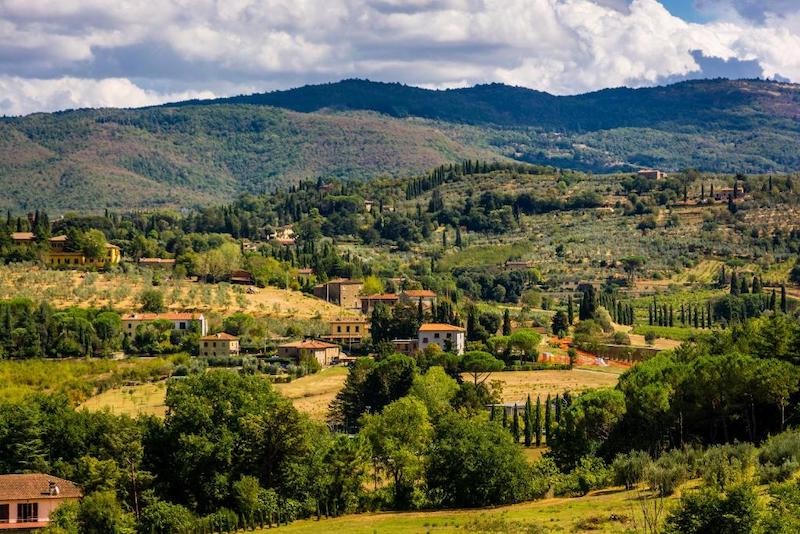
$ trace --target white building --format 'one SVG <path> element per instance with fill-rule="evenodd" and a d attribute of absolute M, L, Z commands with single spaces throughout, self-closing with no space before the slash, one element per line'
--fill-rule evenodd
<path fill-rule="evenodd" d="M 190 330 L 195 323 L 199 325 L 199 332 L 202 337 L 208 334 L 208 327 L 206 319 L 203 314 L 193 313 L 134 313 L 122 316 L 123 333 L 126 335 L 134 335 L 138 325 L 158 321 L 168 321 L 172 323 L 175 330 L 183 331 Z"/>
<path fill-rule="evenodd" d="M 417 339 L 417 350 L 424 351 L 426 347 L 432 344 L 437 344 L 442 350 L 456 353 L 460 355 L 464 353 L 465 349 L 465 329 L 461 327 L 448 324 L 438 323 L 425 323 L 420 326 Z"/>

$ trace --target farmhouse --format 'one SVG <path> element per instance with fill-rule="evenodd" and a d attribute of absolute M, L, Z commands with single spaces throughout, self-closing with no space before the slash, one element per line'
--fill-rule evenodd
<path fill-rule="evenodd" d="M 420 326 L 417 337 L 417 350 L 423 351 L 428 345 L 437 344 L 443 351 L 454 352 L 459 355 L 464 353 L 465 345 L 465 329 L 458 326 L 440 323 L 425 323 Z"/>
<path fill-rule="evenodd" d="M 141 267 L 168 269 L 174 268 L 175 264 L 175 259 L 165 258 L 140 258 L 137 263 Z"/>
<path fill-rule="evenodd" d="M 726 202 L 734 198 L 734 193 L 735 193 L 733 188 L 717 188 L 713 194 L 713 198 L 715 202 Z"/>
<path fill-rule="evenodd" d="M 12 232 L 11 235 L 12 242 L 16 245 L 29 246 L 35 243 L 36 241 L 35 235 L 31 232 Z"/>
<path fill-rule="evenodd" d="M 201 337 L 199 343 L 199 355 L 206 357 L 219 357 L 238 356 L 240 351 L 239 338 L 223 332 Z"/>
<path fill-rule="evenodd" d="M 339 318 L 329 321 L 329 331 L 328 335 L 322 337 L 323 340 L 342 345 L 346 344 L 349 346 L 359 346 L 363 343 L 363 338 L 368 335 L 370 323 L 366 318 L 360 317 L 347 317 L 345 318 Z"/>
<path fill-rule="evenodd" d="M 392 307 L 396 305 L 400 298 L 397 294 L 391 293 L 386 293 L 384 294 L 379 294 L 364 296 L 360 297 L 361 307 L 361 312 L 364 314 L 371 314 L 374 309 L 380 304 L 383 304 L 389 307 Z"/>
<path fill-rule="evenodd" d="M 430 309 L 435 305 L 437 296 L 435 292 L 428 290 L 405 290 L 400 293 L 400 302 L 407 304 L 412 304 L 417 305 L 421 300 L 423 309 Z"/>
<path fill-rule="evenodd" d="M 105 253 L 99 258 L 95 259 L 87 258 L 83 251 L 77 250 L 71 250 L 69 239 L 66 235 L 54 236 L 49 240 L 50 244 L 50 250 L 45 257 L 45 262 L 50 265 L 89 265 L 97 267 L 101 267 L 106 264 L 114 265 L 119 263 L 121 258 L 121 252 L 118 246 L 107 243 L 105 245 Z"/>
<path fill-rule="evenodd" d="M 81 492 L 77 485 L 67 480 L 40 473 L 14 474 L 0 475 L 0 530 L 25 530 L 48 527 L 51 513 L 63 503 L 78 500 L 81 496 Z"/>
<path fill-rule="evenodd" d="M 310 358 L 314 358 L 322 365 L 331 365 L 340 357 L 340 348 L 338 345 L 316 340 L 306 340 L 293 342 L 282 344 L 277 347 L 277 353 L 278 357 L 292 359 L 298 362 Z"/>
<path fill-rule="evenodd" d="M 139 325 L 157 321 L 168 321 L 172 323 L 174 329 L 182 331 L 189 330 L 195 326 L 199 327 L 199 332 L 201 336 L 207 335 L 208 327 L 206 319 L 203 314 L 191 313 L 134 313 L 122 316 L 122 321 L 123 333 L 126 335 L 133 335 Z"/>
<path fill-rule="evenodd" d="M 659 180 L 666 178 L 666 173 L 659 170 L 651 169 L 643 169 L 638 171 L 638 176 L 642 178 L 650 179 Z"/>
<path fill-rule="evenodd" d="M 338 305 L 345 309 L 356 310 L 360 310 L 360 301 L 359 296 L 363 288 L 363 282 L 360 280 L 346 279 L 335 279 L 326 283 L 315 286 L 312 292 L 316 297 Z"/>
<path fill-rule="evenodd" d="M 235 270 L 230 273 L 229 281 L 233 284 L 244 285 L 254 285 L 255 282 L 251 273 L 247 271 L 243 270 Z"/>

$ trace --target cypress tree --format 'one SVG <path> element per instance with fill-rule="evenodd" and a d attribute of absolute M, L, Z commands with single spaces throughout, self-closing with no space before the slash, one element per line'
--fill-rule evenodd
<path fill-rule="evenodd" d="M 507 410 L 505 405 L 503 405 L 503 407 L 502 424 L 503 428 L 508 428 L 508 415 Z"/>
<path fill-rule="evenodd" d="M 512 427 L 511 430 L 515 443 L 518 443 L 520 439 L 520 428 L 519 419 L 518 408 L 516 404 L 514 404 L 513 411 Z"/>
<path fill-rule="evenodd" d="M 537 400 L 535 408 L 534 418 L 534 422 L 535 442 L 537 447 L 540 447 L 542 443 L 542 432 L 541 409 L 541 401 L 540 396 L 537 396 Z"/>
<path fill-rule="evenodd" d="M 708 328 L 711 328 L 713 323 L 712 318 L 713 317 L 712 310 L 712 306 L 710 301 L 707 301 L 706 306 L 706 310 L 707 324 Z"/>
<path fill-rule="evenodd" d="M 545 406 L 544 431 L 545 436 L 547 441 L 549 441 L 552 435 L 552 422 L 552 406 L 551 397 L 549 393 L 548 393 Z"/>
<path fill-rule="evenodd" d="M 749 288 L 745 277 L 743 276 L 742 276 L 740 284 L 740 294 L 745 294 L 749 293 Z"/>
<path fill-rule="evenodd" d="M 780 302 L 781 312 L 785 314 L 788 313 L 788 305 L 786 292 L 786 288 L 785 284 L 781 284 L 781 289 Z"/>
<path fill-rule="evenodd" d="M 490 421 L 494 421 L 496 416 L 496 408 L 494 404 L 491 405 L 490 414 Z"/>
<path fill-rule="evenodd" d="M 693 318 L 693 322 L 694 328 L 699 328 L 699 320 L 697 308 L 698 307 L 694 306 Z"/>
<path fill-rule="evenodd" d="M 509 336 L 511 333 L 511 324 L 510 313 L 507 307 L 503 313 L 502 336 Z"/>
<path fill-rule="evenodd" d="M 533 436 L 532 427 L 532 412 L 530 394 L 528 394 L 526 401 L 523 419 L 524 427 L 524 442 L 526 447 L 530 447 L 532 443 Z"/>
<path fill-rule="evenodd" d="M 669 317 L 668 322 L 670 327 L 673 327 L 674 325 L 674 314 L 673 307 L 671 304 L 669 307 Z"/>
<path fill-rule="evenodd" d="M 730 294 L 736 296 L 740 295 L 740 290 L 741 288 L 736 271 L 734 271 L 731 275 L 730 290 Z"/>
<path fill-rule="evenodd" d="M 559 394 L 557 394 L 555 398 L 555 420 L 556 424 L 560 424 L 562 419 L 562 412 L 561 399 Z"/>
<path fill-rule="evenodd" d="M 685 316 L 685 306 L 682 302 L 680 310 L 680 319 L 682 326 L 685 326 L 686 325 Z"/>
<path fill-rule="evenodd" d="M 756 294 L 761 294 L 763 289 L 763 284 L 762 284 L 760 275 L 756 275 L 753 277 L 752 284 L 751 293 Z"/>
<path fill-rule="evenodd" d="M 463 247 L 462 246 L 462 238 L 461 233 L 460 226 L 456 226 L 455 242 L 455 246 L 459 248 Z"/>
<path fill-rule="evenodd" d="M 573 324 L 574 320 L 573 297 L 571 293 L 568 297 L 567 308 L 567 312 L 569 324 L 570 326 Z"/>
<path fill-rule="evenodd" d="M 769 302 L 769 309 L 775 312 L 777 308 L 776 307 L 776 291 L 773 287 L 771 294 L 771 296 Z"/>

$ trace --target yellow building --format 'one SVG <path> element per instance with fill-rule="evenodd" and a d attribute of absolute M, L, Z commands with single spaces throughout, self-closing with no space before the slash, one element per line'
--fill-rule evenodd
<path fill-rule="evenodd" d="M 239 338 L 223 332 L 208 336 L 200 337 L 199 355 L 207 357 L 219 357 L 238 356 L 240 351 Z"/>
<path fill-rule="evenodd" d="M 344 318 L 339 318 L 329 321 L 329 331 L 328 335 L 322 336 L 322 339 L 329 342 L 358 347 L 362 344 L 364 337 L 368 335 L 370 326 L 369 320 L 363 317 L 346 317 Z"/>
<path fill-rule="evenodd" d="M 115 245 L 106 243 L 104 257 L 96 259 L 87 258 L 82 251 L 73 251 L 67 250 L 68 246 L 68 238 L 65 234 L 50 238 L 50 251 L 45 254 L 45 263 L 52 266 L 64 265 L 75 266 L 87 266 L 102 267 L 107 264 L 114 265 L 119 263 L 121 259 L 121 249 Z"/>

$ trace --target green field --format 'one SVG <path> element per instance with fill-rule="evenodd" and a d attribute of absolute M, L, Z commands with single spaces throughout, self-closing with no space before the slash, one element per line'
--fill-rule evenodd
<path fill-rule="evenodd" d="M 338 532 L 352 534 L 365 534 L 479 532 L 579 532 L 618 533 L 634 531 L 642 520 L 642 493 L 637 490 L 625 491 L 620 488 L 613 488 L 590 493 L 587 497 L 573 498 L 551 498 L 538 501 L 488 509 L 395 513 L 373 513 L 350 515 L 332 519 L 312 520 L 302 520 L 277 529 L 281 533 L 307 534 L 322 532 Z M 652 505 L 654 499 L 648 499 L 644 502 Z M 264 529 L 262 533 L 276 531 Z M 676 500 L 674 495 L 668 501 Z"/>

